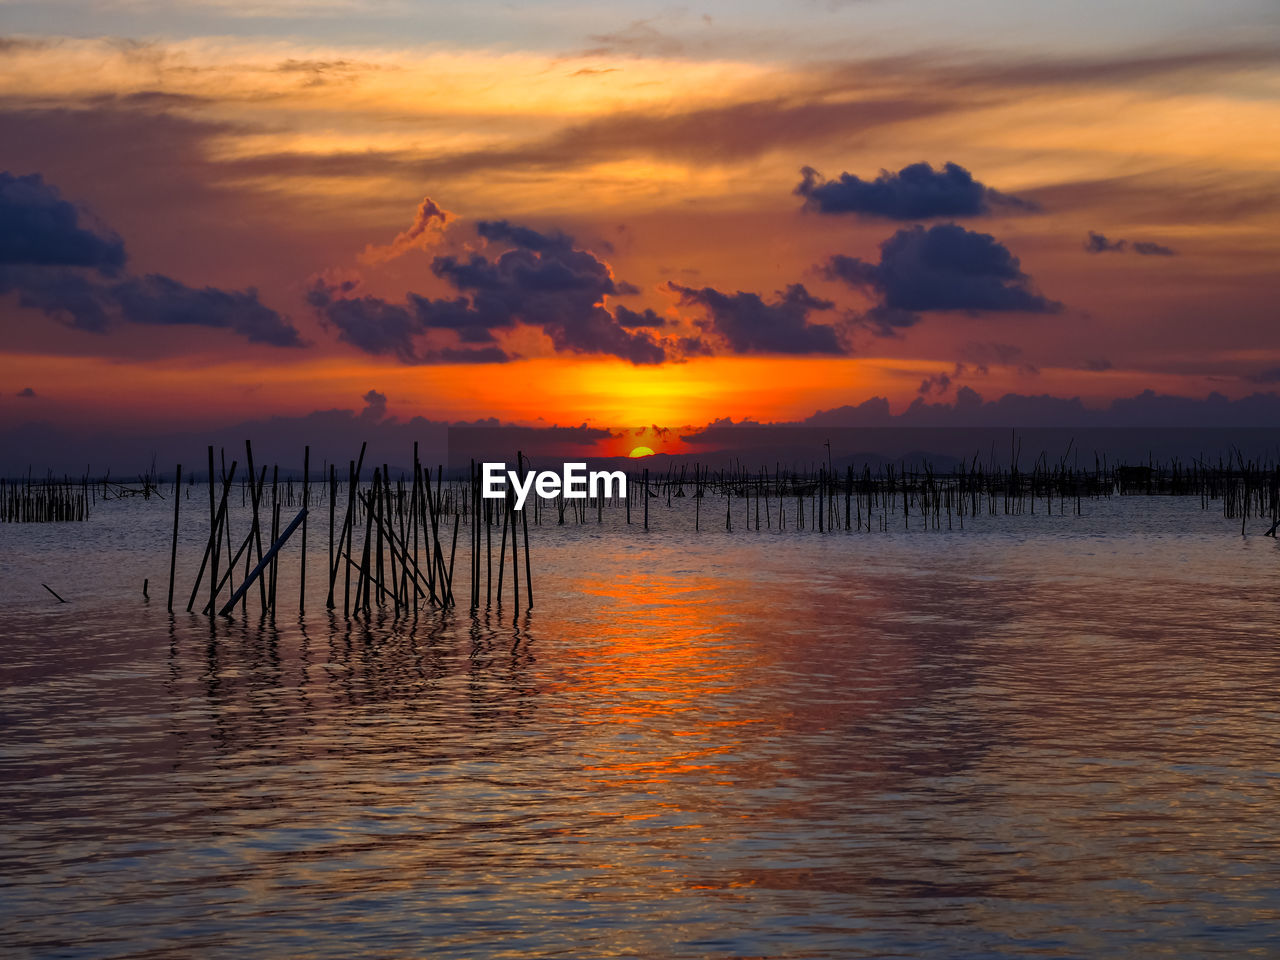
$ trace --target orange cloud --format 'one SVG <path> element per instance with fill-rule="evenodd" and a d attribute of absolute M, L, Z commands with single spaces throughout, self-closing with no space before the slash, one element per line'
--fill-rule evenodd
<path fill-rule="evenodd" d="M 413 224 L 406 230 L 398 234 L 391 243 L 383 246 L 368 245 L 358 258 L 361 262 L 369 265 L 388 262 L 414 249 L 425 250 L 439 243 L 447 226 L 453 218 L 452 214 L 444 210 L 429 197 L 424 197 L 418 208 Z"/>

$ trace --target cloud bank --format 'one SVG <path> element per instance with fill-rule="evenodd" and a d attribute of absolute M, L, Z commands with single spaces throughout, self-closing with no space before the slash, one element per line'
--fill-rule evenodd
<path fill-rule="evenodd" d="M 805 208 L 824 214 L 856 214 L 864 217 L 897 220 L 917 220 L 987 216 L 1001 208 L 1008 210 L 1033 210 L 1037 207 L 1030 202 L 1002 193 L 979 182 L 962 166 L 948 161 L 941 170 L 934 170 L 929 163 L 910 164 L 895 173 L 883 169 L 875 180 L 864 180 L 845 171 L 835 180 L 824 180 L 813 167 L 802 167 L 802 180 L 795 189 L 795 194 L 805 198 Z"/>
<path fill-rule="evenodd" d="M 923 311 L 1055 313 L 1062 306 L 1033 290 L 1030 277 L 1022 271 L 1019 259 L 991 235 L 971 231 L 952 223 L 926 228 L 920 225 L 900 230 L 881 244 L 878 263 L 839 254 L 833 256 L 820 269 L 824 276 L 879 298 L 880 302 L 864 315 L 863 322 L 879 335 L 891 335 L 895 329 L 914 325 Z"/>
<path fill-rule="evenodd" d="M 253 342 L 282 347 L 303 346 L 299 332 L 286 317 L 261 303 L 254 288 L 233 292 L 214 287 L 194 288 L 163 274 L 129 275 L 125 271 L 127 256 L 123 241 L 110 230 L 93 231 L 81 224 L 81 212 L 38 174 L 19 176 L 0 171 L 0 294 L 16 292 L 20 306 L 40 311 L 74 329 L 105 335 L 121 322 L 157 326 L 195 326 L 228 329 Z"/>

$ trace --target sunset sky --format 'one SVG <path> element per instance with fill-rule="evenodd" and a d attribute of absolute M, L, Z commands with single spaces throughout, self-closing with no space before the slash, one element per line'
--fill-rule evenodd
<path fill-rule="evenodd" d="M 207 428 L 256 418 L 365 407 L 376 390 L 379 415 L 447 421 L 493 417 L 516 424 L 701 425 L 722 418 L 789 421 L 883 397 L 894 415 L 917 405 L 1050 394 L 1096 410 L 1146 391 L 1202 400 L 1214 391 L 1231 401 L 1280 389 L 1280 15 L 1273 0 L 949 4 L 940 0 L 716 2 L 693 5 L 474 2 L 464 5 L 404 0 L 0 1 L 0 426 Z"/>

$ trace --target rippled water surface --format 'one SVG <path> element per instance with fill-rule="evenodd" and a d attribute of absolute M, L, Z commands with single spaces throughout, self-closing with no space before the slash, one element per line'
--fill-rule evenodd
<path fill-rule="evenodd" d="M 532 529 L 536 607 L 515 619 L 508 609 L 348 622 L 323 610 L 327 513 L 312 528 L 308 614 L 297 615 L 296 552 L 288 561 L 275 622 L 166 614 L 168 503 L 101 503 L 85 525 L 0 527 L 0 776 L 0 942 L 6 955 L 64 957 L 1121 957 L 1276 956 L 1280 939 L 1280 650 L 1280 550 L 1191 499 L 1132 498 L 1084 505 L 1084 517 L 970 518 L 968 531 L 841 533 L 669 530 L 607 523 Z M 184 533 L 178 607 L 185 607 L 203 534 Z M 57 605 L 42 581 L 71 601 Z"/>

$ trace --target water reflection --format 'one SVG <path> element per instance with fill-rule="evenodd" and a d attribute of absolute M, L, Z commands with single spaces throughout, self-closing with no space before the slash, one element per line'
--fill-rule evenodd
<path fill-rule="evenodd" d="M 611 541 L 573 533 L 542 543 L 538 609 L 515 616 L 496 609 L 348 620 L 339 615 L 213 620 L 156 608 L 19 609 L 5 612 L 6 659 L 0 664 L 2 940 L 15 955 L 375 956 L 1265 956 L 1280 933 L 1272 811 L 1280 746 L 1273 546 L 1183 537 L 1173 519 L 1152 538 L 1149 523 L 1100 540 L 788 538 L 692 541 L 671 537 Z"/>

